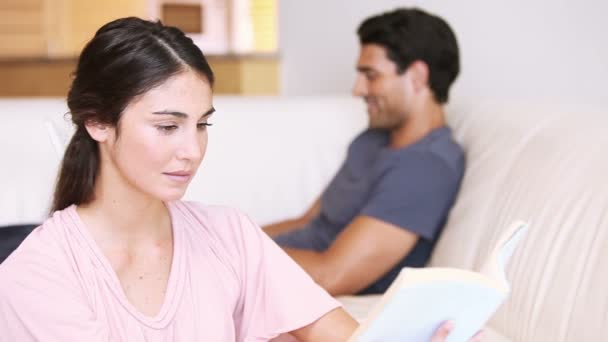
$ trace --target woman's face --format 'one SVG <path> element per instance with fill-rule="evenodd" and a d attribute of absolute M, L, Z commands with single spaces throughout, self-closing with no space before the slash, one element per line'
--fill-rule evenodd
<path fill-rule="evenodd" d="M 177 200 L 183 196 L 189 183 L 195 174 L 205 154 L 208 139 L 207 130 L 208 120 L 214 110 L 212 103 L 212 92 L 207 79 L 192 71 L 184 71 L 170 78 L 159 86 L 132 101 L 124 111 L 119 123 L 118 136 L 115 128 L 109 129 L 107 143 L 102 145 L 111 171 L 121 183 L 125 183 L 137 191 L 165 201 Z"/>

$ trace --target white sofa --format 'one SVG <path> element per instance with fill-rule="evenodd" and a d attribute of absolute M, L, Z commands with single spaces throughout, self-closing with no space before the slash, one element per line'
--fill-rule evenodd
<path fill-rule="evenodd" d="M 532 222 L 531 229 L 512 259 L 507 271 L 513 287 L 511 296 L 488 324 L 486 341 L 523 341 L 546 342 L 577 341 L 608 341 L 608 334 L 603 328 L 608 322 L 608 181 L 608 160 L 603 149 L 608 148 L 608 116 L 605 109 L 551 104 L 464 101 L 448 106 L 449 120 L 456 138 L 466 150 L 467 165 L 462 187 L 432 259 L 431 265 L 477 269 L 502 229 L 513 219 L 522 218 Z M 216 116 L 213 120 L 208 151 L 204 164 L 189 189 L 186 198 L 204 202 L 236 206 L 248 213 L 260 224 L 300 214 L 326 185 L 344 157 L 348 141 L 367 125 L 363 106 L 358 100 L 345 97 L 257 98 L 215 97 Z M 67 110 L 62 99 L 0 100 L 0 114 L 4 130 L 0 137 L 1 168 L 0 225 L 40 222 L 46 214 L 63 145 L 70 135 L 62 116 Z M 344 298 L 350 309 L 358 315 L 366 311 L 376 298 Z"/>

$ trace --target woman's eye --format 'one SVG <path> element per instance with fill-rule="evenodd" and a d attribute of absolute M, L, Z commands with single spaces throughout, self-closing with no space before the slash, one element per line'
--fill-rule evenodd
<path fill-rule="evenodd" d="M 175 125 L 161 125 L 157 126 L 157 129 L 162 132 L 171 132 L 177 129 L 178 127 Z"/>
<path fill-rule="evenodd" d="M 203 123 L 199 123 L 198 122 L 197 127 L 199 130 L 203 130 L 210 126 L 214 125 L 213 124 L 205 122 L 201 122 Z"/>

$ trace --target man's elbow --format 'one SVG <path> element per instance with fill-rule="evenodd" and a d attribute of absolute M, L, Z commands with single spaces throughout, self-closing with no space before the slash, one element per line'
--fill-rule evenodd
<path fill-rule="evenodd" d="M 313 279 L 331 295 L 333 296 L 348 295 L 355 295 L 358 291 L 358 287 L 353 284 L 349 281 L 347 276 L 342 272 L 338 269 L 332 267 L 328 265 L 315 275 L 313 275 Z"/>

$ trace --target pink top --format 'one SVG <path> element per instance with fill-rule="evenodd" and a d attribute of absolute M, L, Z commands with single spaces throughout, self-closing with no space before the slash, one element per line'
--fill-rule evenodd
<path fill-rule="evenodd" d="M 131 341 L 267 341 L 283 333 L 308 325 L 339 305 L 246 216 L 233 209 L 218 207 L 209 207 L 187 202 L 175 202 L 168 205 L 171 215 L 174 238 L 174 255 L 166 295 L 160 312 L 154 318 L 142 314 L 128 301 L 113 269 L 88 232 L 73 206 L 57 212 L 41 226 L 34 230 L 22 244 L 0 267 L 0 339 L 8 341 Z"/>

